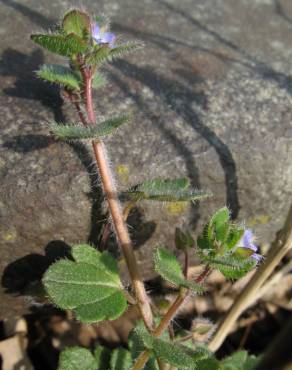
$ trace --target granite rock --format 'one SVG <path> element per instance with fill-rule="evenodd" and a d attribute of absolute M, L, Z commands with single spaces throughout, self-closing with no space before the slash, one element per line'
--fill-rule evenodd
<path fill-rule="evenodd" d="M 148 0 L 137 2 L 131 0 L 95 2 L 88 0 L 83 5 L 93 12 L 104 12 L 112 16 L 112 29 L 128 38 L 137 38 L 145 42 L 145 48 L 137 54 L 115 62 L 104 71 L 111 83 L 95 95 L 96 110 L 101 117 L 123 112 L 132 112 L 134 120 L 105 141 L 121 191 L 148 178 L 160 177 L 164 178 L 188 176 L 195 187 L 210 190 L 215 194 L 213 198 L 200 204 L 183 205 L 146 202 L 140 204 L 130 217 L 131 231 L 144 278 L 149 279 L 154 277 L 151 258 L 152 250 L 158 242 L 173 248 L 174 226 L 190 227 L 196 234 L 212 212 L 226 203 L 230 207 L 233 216 L 255 229 L 260 245 L 271 242 L 285 219 L 291 199 L 292 75 L 292 10 L 287 0 L 234 1 L 230 0 L 206 0 L 177 2 L 168 0 Z M 0 167 L 1 184 L 0 201 L 1 230 L 0 234 L 2 290 L 0 294 L 0 317 L 25 313 L 31 300 L 23 300 L 51 261 L 67 253 L 69 244 L 87 241 L 96 244 L 101 223 L 105 218 L 98 178 L 89 147 L 83 144 L 70 145 L 54 141 L 48 134 L 48 121 L 73 121 L 73 113 L 60 97 L 57 89 L 41 82 L 33 76 L 33 71 L 44 62 L 55 62 L 59 59 L 43 52 L 29 41 L 29 33 L 48 27 L 71 5 L 69 1 L 2 0 L 1 19 L 7 19 L 0 27 L 1 58 L 0 63 L 1 92 L 0 99 L 1 112 Z M 123 259 L 120 264 L 124 271 Z"/>

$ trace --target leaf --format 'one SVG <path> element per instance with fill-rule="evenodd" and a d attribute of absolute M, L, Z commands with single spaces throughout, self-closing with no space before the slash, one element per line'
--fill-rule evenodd
<path fill-rule="evenodd" d="M 172 201 L 176 202 L 181 201 L 198 200 L 206 198 L 210 196 L 211 194 L 207 192 L 191 189 L 189 187 L 190 184 L 188 178 L 180 178 L 182 179 L 167 180 L 157 179 L 146 181 L 128 190 L 126 193 L 128 195 L 132 198 L 138 200 L 143 199 L 161 201 Z"/>
<path fill-rule="evenodd" d="M 47 81 L 59 84 L 60 85 L 64 86 L 72 90 L 80 90 L 81 82 L 77 75 L 72 72 L 70 68 L 63 66 L 50 64 L 52 65 L 44 65 L 36 72 L 37 76 Z"/>
<path fill-rule="evenodd" d="M 233 249 L 236 246 L 242 237 L 244 233 L 244 228 L 233 225 L 230 228 L 229 233 L 227 237 L 226 244 L 229 250 Z"/>
<path fill-rule="evenodd" d="M 76 35 L 72 33 L 66 36 L 62 35 L 53 35 L 35 34 L 31 35 L 31 40 L 39 45 L 52 52 L 66 57 L 70 57 L 79 53 L 83 53 L 87 51 L 88 45 L 81 38 Z"/>
<path fill-rule="evenodd" d="M 76 262 L 65 259 L 58 261 L 49 267 L 43 278 L 43 283 L 53 303 L 59 307 L 65 309 L 73 309 L 78 320 L 88 323 L 106 320 L 112 320 L 120 316 L 126 308 L 127 303 L 122 290 L 122 286 L 118 274 L 115 260 L 107 253 L 100 253 L 89 246 L 85 246 L 79 245 L 71 250 Z M 93 250 L 89 252 L 89 247 Z M 91 262 L 88 261 L 91 257 Z M 83 256 L 81 251 L 83 249 Z"/>
<path fill-rule="evenodd" d="M 96 362 L 96 370 L 100 370 L 109 369 L 110 367 L 111 352 L 110 349 L 107 348 L 102 346 L 97 346 L 94 351 L 94 355 Z"/>
<path fill-rule="evenodd" d="M 136 359 L 141 353 L 145 348 L 143 341 L 141 339 L 137 333 L 137 328 L 141 328 L 143 330 L 144 326 L 143 322 L 139 321 L 138 322 L 136 328 L 132 330 L 129 336 L 128 343 L 132 358 L 134 363 Z M 159 370 L 157 362 L 152 353 L 149 357 L 149 359 L 143 369 L 144 370 Z M 154 319 L 154 320 L 156 324 L 156 320 Z"/>
<path fill-rule="evenodd" d="M 154 263 L 156 272 L 160 274 L 164 279 L 176 285 L 191 289 L 195 291 L 200 293 L 203 291 L 202 286 L 193 282 L 185 279 L 180 265 L 173 253 L 166 249 L 162 248 L 157 248 L 154 254 Z"/>
<path fill-rule="evenodd" d="M 58 370 L 96 370 L 96 361 L 94 357 L 89 350 L 81 347 L 71 347 L 73 348 L 68 348 L 61 352 L 60 357 L 59 363 Z"/>
<path fill-rule="evenodd" d="M 180 228 L 176 228 L 175 231 L 175 240 L 176 248 L 180 250 L 185 250 L 193 247 L 195 242 L 191 235 L 189 231 L 188 231 L 184 233 Z"/>
<path fill-rule="evenodd" d="M 117 46 L 113 48 L 111 48 L 107 45 L 95 45 L 93 52 L 89 55 L 88 56 L 86 60 L 86 64 L 91 65 L 98 65 L 102 64 L 106 62 L 110 62 L 114 59 L 121 57 L 121 56 L 130 52 L 138 49 L 142 46 L 139 42 L 132 41 Z"/>
<path fill-rule="evenodd" d="M 130 369 L 132 364 L 132 360 L 131 353 L 127 350 L 123 348 L 119 348 L 112 351 L 112 355 L 110 363 L 110 370 L 128 370 Z"/>
<path fill-rule="evenodd" d="M 136 328 L 135 332 L 140 341 L 144 344 L 145 347 L 153 352 L 156 357 L 169 364 L 178 367 L 180 370 L 185 369 L 200 370 L 199 363 L 205 360 L 212 355 L 205 349 L 199 348 L 195 350 L 191 350 L 190 348 L 157 338 L 153 337 L 143 328 Z M 214 367 L 207 370 L 214 370 Z"/>
<path fill-rule="evenodd" d="M 227 207 L 220 208 L 212 217 L 209 224 L 210 233 L 211 232 L 213 232 L 216 240 L 222 243 L 224 243 L 226 239 L 228 234 L 229 226 L 230 213 Z"/>
<path fill-rule="evenodd" d="M 232 254 L 232 255 L 219 258 L 219 257 L 209 261 L 210 265 L 214 268 L 218 269 L 226 278 L 234 279 L 238 279 L 244 276 L 245 274 L 256 266 L 256 261 L 251 258 L 246 258 Z"/>
<path fill-rule="evenodd" d="M 247 352 L 245 351 L 239 351 L 234 353 L 230 356 L 226 358 L 221 361 L 222 369 L 223 370 L 252 370 L 256 364 L 258 360 L 255 356 L 249 356 Z"/>
<path fill-rule="evenodd" d="M 86 126 L 79 124 L 64 125 L 62 124 L 53 123 L 50 127 L 53 133 L 58 139 L 65 140 L 73 140 L 96 139 L 108 135 L 112 133 L 119 127 L 130 120 L 130 117 L 125 115 L 125 116 L 116 117 L 102 122 L 98 124 L 93 124 Z"/>
<path fill-rule="evenodd" d="M 202 233 L 198 236 L 197 241 L 197 245 L 199 249 L 204 250 L 212 250 L 214 245 L 214 241 L 212 237 L 212 235 L 209 231 L 209 224 L 207 223 L 204 228 Z"/>
<path fill-rule="evenodd" d="M 90 27 L 91 27 L 90 17 L 86 13 L 76 9 L 72 10 L 65 14 L 65 15 L 62 22 L 62 29 L 68 34 L 73 33 L 77 35 L 82 38 L 86 37 L 91 31 Z"/>

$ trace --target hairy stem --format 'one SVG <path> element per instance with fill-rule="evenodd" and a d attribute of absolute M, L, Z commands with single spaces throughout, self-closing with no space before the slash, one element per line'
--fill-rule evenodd
<path fill-rule="evenodd" d="M 260 288 L 269 277 L 284 256 L 292 247 L 292 206 L 286 224 L 275 245 L 271 247 L 270 251 L 268 255 L 239 296 L 236 299 L 219 326 L 214 336 L 208 346 L 210 350 L 214 352 L 217 351 L 229 333 L 233 325 L 241 314 L 250 304 L 254 302 L 257 297 L 257 293 Z"/>
<path fill-rule="evenodd" d="M 108 203 L 110 213 L 117 238 L 117 239 L 122 250 L 127 264 L 139 310 L 147 329 L 151 331 L 153 327 L 153 317 L 149 301 L 138 267 L 134 253 L 132 244 L 127 227 L 124 220 L 122 210 L 113 178 L 112 172 L 110 168 L 103 143 L 99 140 L 93 140 L 92 145 L 95 157 L 103 187 Z M 84 92 L 87 115 L 89 124 L 95 124 L 95 116 L 92 97 L 92 74 L 90 70 L 81 67 L 81 72 L 83 77 L 84 87 Z"/>

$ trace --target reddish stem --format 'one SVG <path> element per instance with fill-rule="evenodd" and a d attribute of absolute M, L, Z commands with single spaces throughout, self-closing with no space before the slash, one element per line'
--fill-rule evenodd
<path fill-rule="evenodd" d="M 113 179 L 112 172 L 110 168 L 102 141 L 98 140 L 93 140 L 92 145 L 104 191 L 108 201 L 109 209 L 118 241 L 124 254 L 137 300 L 138 307 L 146 327 L 150 332 L 153 327 L 153 316 L 149 300 L 140 273 L 134 253 L 132 244 L 126 224 L 124 220 L 122 209 L 118 197 L 116 188 Z M 88 119 L 88 123 L 95 124 L 95 115 L 93 107 L 92 94 L 92 71 L 84 66 L 80 63 L 80 70 L 83 78 L 84 88 L 84 93 L 86 108 Z"/>

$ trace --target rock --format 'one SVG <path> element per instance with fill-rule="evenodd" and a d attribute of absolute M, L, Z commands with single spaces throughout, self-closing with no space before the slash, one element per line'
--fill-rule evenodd
<path fill-rule="evenodd" d="M 175 1 L 136 2 L 132 0 L 95 2 L 88 0 L 85 5 L 93 12 L 105 11 L 113 17 L 113 30 L 130 38 L 138 38 L 147 45 L 142 51 L 124 60 L 117 61 L 105 70 L 111 85 L 96 93 L 96 109 L 102 117 L 130 111 L 134 117 L 133 122 L 105 141 L 121 190 L 148 178 L 160 177 L 164 178 L 188 176 L 195 187 L 213 191 L 215 197 L 203 203 L 186 206 L 142 202 L 130 217 L 131 231 L 144 278 L 149 279 L 154 277 L 151 256 L 157 242 L 173 248 L 174 226 L 190 227 L 196 234 L 213 211 L 227 203 L 234 217 L 244 221 L 256 231 L 260 244 L 270 243 L 285 219 L 291 197 L 291 139 L 292 127 L 291 26 L 292 12 L 283 0 L 281 13 L 272 0 L 258 0 L 254 2 L 214 1 L 208 0 L 195 2 L 187 0 L 178 6 Z M 27 310 L 29 300 L 24 301 L 22 296 L 16 297 L 12 293 L 30 295 L 31 289 L 54 259 L 67 254 L 69 245 L 83 241 L 97 242 L 101 222 L 105 217 L 99 183 L 89 147 L 56 142 L 48 136 L 47 121 L 71 121 L 75 119 L 70 107 L 63 103 L 56 88 L 44 84 L 33 77 L 33 71 L 44 62 L 57 62 L 57 58 L 41 51 L 28 40 L 30 32 L 48 27 L 60 14 L 60 4 L 27 0 L 22 4 L 8 0 L 3 0 L 2 19 L 14 19 L 2 24 L 0 45 L 3 50 L 0 63 L 2 93 L 0 97 L 2 125 L 0 154 L 1 186 L 0 202 L 1 222 L 0 244 L 1 252 L 0 271 L 2 282 L 0 317 L 21 314 Z M 63 1 L 64 11 L 70 3 Z M 125 270 L 123 262 L 120 269 Z"/>

